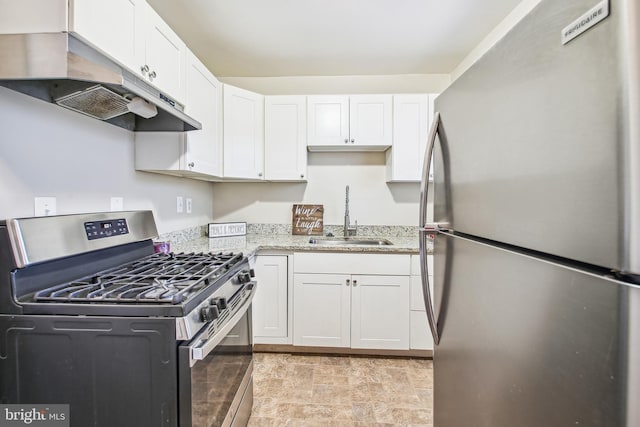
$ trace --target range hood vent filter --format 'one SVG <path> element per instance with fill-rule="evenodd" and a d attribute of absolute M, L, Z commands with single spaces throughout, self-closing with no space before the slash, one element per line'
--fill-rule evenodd
<path fill-rule="evenodd" d="M 96 85 L 85 90 L 78 92 L 56 99 L 55 102 L 59 105 L 72 110 L 100 120 L 107 120 L 125 114 L 129 112 L 127 106 L 130 101 L 124 97 L 100 85 Z"/>

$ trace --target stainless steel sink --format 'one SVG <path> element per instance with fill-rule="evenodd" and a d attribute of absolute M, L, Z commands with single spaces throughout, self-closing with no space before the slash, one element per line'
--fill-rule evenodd
<path fill-rule="evenodd" d="M 372 238 L 346 237 L 324 237 L 322 238 L 310 238 L 309 243 L 314 245 L 329 246 L 357 245 L 364 246 L 386 246 L 393 245 L 393 243 L 386 239 Z"/>

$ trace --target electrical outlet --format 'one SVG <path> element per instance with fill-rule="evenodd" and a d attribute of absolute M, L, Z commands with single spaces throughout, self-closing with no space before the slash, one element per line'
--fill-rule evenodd
<path fill-rule="evenodd" d="M 192 213 L 192 200 L 191 198 L 187 198 L 185 199 L 186 205 L 186 213 L 188 214 Z"/>
<path fill-rule="evenodd" d="M 123 197 L 111 197 L 110 202 L 110 210 L 113 211 L 122 211 L 123 209 Z"/>
<path fill-rule="evenodd" d="M 34 216 L 47 216 L 56 215 L 56 197 L 35 197 L 34 202 Z"/>
<path fill-rule="evenodd" d="M 178 213 L 183 213 L 184 211 L 184 204 L 183 197 L 181 196 L 177 196 L 176 206 L 177 212 Z"/>

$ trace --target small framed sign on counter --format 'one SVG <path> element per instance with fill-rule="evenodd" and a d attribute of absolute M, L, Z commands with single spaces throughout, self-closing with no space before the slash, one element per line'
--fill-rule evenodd
<path fill-rule="evenodd" d="M 220 237 L 237 236 L 246 235 L 246 222 L 230 222 L 226 223 L 210 223 L 208 229 L 208 237 L 212 238 L 215 237 Z"/>
<path fill-rule="evenodd" d="M 292 235 L 323 235 L 323 219 L 324 209 L 323 205 L 295 204 L 293 206 Z"/>

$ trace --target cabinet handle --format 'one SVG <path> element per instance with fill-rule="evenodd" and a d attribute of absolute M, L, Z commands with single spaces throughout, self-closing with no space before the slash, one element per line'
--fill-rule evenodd
<path fill-rule="evenodd" d="M 357 286 L 357 280 L 353 280 L 353 285 L 354 287 Z"/>
<path fill-rule="evenodd" d="M 150 81 L 154 81 L 152 80 L 157 77 L 157 75 L 155 71 L 152 71 L 149 75 L 149 77 Z"/>
<path fill-rule="evenodd" d="M 261 173 L 260 171 L 258 174 L 259 177 L 262 177 L 263 175 L 262 171 Z"/>
<path fill-rule="evenodd" d="M 302 174 L 301 173 L 300 178 L 304 178 L 304 174 Z"/>
<path fill-rule="evenodd" d="M 191 168 L 192 168 L 196 165 L 195 164 L 194 162 L 190 162 L 189 164 L 188 162 L 188 166 Z"/>
<path fill-rule="evenodd" d="M 355 141 L 354 139 L 351 139 L 351 140 L 352 145 Z"/>
<path fill-rule="evenodd" d="M 345 139 L 344 142 L 347 143 L 350 141 L 347 139 Z"/>
<path fill-rule="evenodd" d="M 146 65 L 141 66 L 141 71 L 142 73 L 146 73 L 149 72 L 149 66 L 145 64 Z"/>
<path fill-rule="evenodd" d="M 346 285 L 349 286 L 351 281 L 349 280 L 351 279 L 346 279 Z"/>

